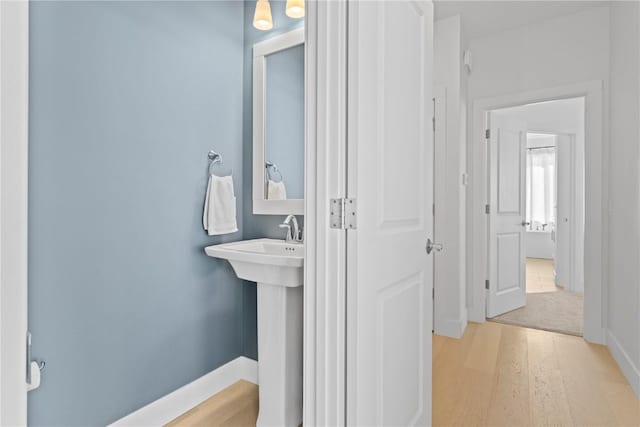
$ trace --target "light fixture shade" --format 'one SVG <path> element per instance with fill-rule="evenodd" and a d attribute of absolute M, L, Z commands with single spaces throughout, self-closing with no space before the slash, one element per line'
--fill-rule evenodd
<path fill-rule="evenodd" d="M 301 18 L 305 16 L 305 7 L 304 0 L 287 0 L 286 7 L 286 15 L 292 18 Z"/>
<path fill-rule="evenodd" d="M 256 29 L 264 31 L 272 29 L 273 23 L 270 4 L 268 0 L 257 0 L 256 5 L 253 23 L 253 25 Z"/>

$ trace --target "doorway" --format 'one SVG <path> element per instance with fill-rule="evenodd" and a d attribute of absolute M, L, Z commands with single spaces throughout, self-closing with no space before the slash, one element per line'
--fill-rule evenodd
<path fill-rule="evenodd" d="M 582 336 L 584 328 L 584 266 L 582 261 L 584 256 L 584 97 L 526 104 L 490 111 L 488 140 L 490 208 L 489 213 L 489 262 L 490 280 L 496 280 L 495 287 L 490 287 L 487 302 L 487 317 L 497 322 Z"/>

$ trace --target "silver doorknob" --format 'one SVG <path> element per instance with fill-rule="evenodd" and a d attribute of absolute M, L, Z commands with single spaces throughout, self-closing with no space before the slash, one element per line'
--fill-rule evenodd
<path fill-rule="evenodd" d="M 426 250 L 427 254 L 431 254 L 431 252 L 435 250 L 435 251 L 440 252 L 443 250 L 443 245 L 439 243 L 432 242 L 430 238 L 429 237 L 427 241 Z"/>
<path fill-rule="evenodd" d="M 529 226 L 531 223 L 527 221 L 522 221 L 521 225 L 524 227 Z"/>

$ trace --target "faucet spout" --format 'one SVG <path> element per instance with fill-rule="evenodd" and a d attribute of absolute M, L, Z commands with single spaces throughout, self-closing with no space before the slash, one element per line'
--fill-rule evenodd
<path fill-rule="evenodd" d="M 302 235 L 302 231 L 299 226 L 296 216 L 289 214 L 285 219 L 279 226 L 281 228 L 286 228 L 287 232 L 285 240 L 288 243 L 294 242 L 299 243 L 303 241 Z"/>

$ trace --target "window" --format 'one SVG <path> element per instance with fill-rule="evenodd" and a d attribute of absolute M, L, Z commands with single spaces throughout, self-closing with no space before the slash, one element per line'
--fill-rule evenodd
<path fill-rule="evenodd" d="M 526 179 L 526 220 L 529 224 L 527 229 L 531 231 L 549 231 L 555 227 L 556 185 L 556 135 L 528 133 L 527 138 Z"/>

